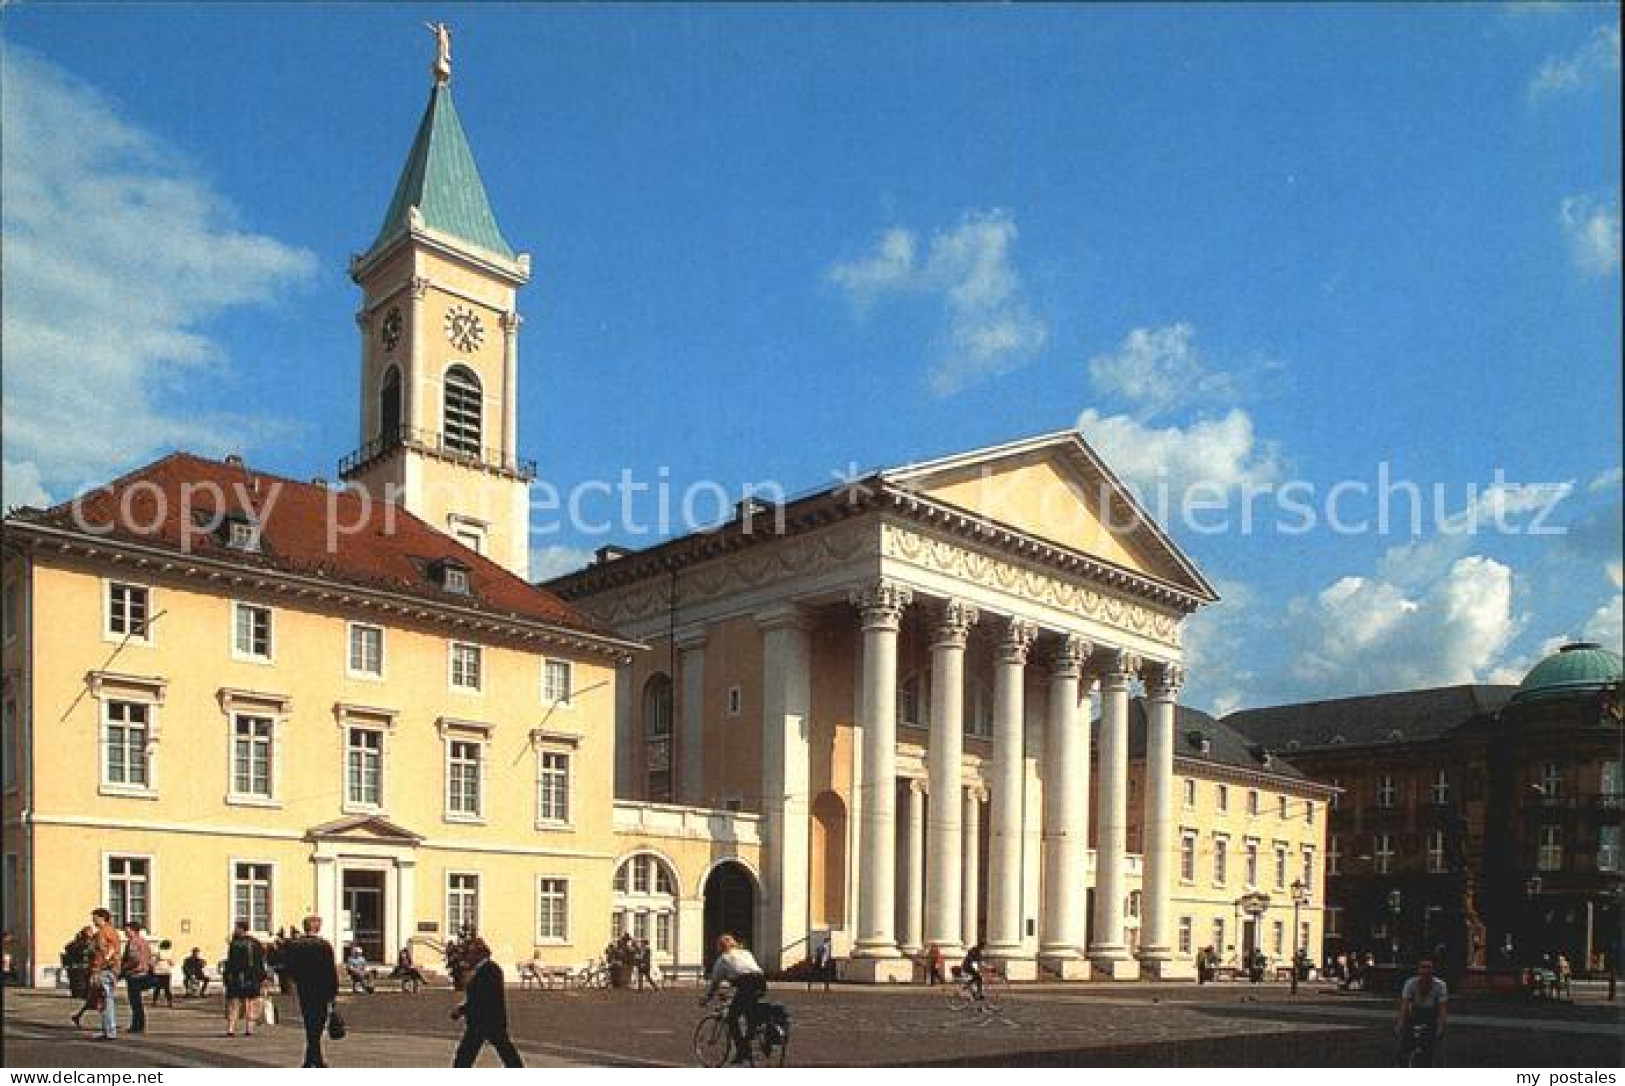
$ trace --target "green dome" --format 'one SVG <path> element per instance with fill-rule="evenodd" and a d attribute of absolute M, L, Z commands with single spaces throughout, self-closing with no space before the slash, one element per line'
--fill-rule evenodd
<path fill-rule="evenodd" d="M 1525 701 L 1556 697 L 1599 690 L 1625 680 L 1625 663 L 1619 655 L 1591 642 L 1579 642 L 1563 646 L 1557 653 L 1538 663 L 1524 678 L 1512 700 Z"/>

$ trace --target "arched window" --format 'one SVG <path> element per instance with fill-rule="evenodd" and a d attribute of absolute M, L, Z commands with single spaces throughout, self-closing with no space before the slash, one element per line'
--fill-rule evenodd
<path fill-rule="evenodd" d="M 645 684 L 642 701 L 642 714 L 646 759 L 647 799 L 658 802 L 669 801 L 672 797 L 672 774 L 671 761 L 673 690 L 671 678 L 662 673 L 652 676 Z"/>
<path fill-rule="evenodd" d="M 677 942 L 678 881 L 672 869 L 658 856 L 644 853 L 629 857 L 619 865 L 614 874 L 612 908 L 612 939 L 625 932 L 640 940 L 648 939 L 655 960 L 669 962 L 674 958 Z"/>
<path fill-rule="evenodd" d="M 475 456 L 480 455 L 482 444 L 482 391 L 480 381 L 473 371 L 463 365 L 454 365 L 447 371 L 444 380 L 443 443 L 448 450 Z"/>
<path fill-rule="evenodd" d="M 398 444 L 401 436 L 401 381 L 399 368 L 391 365 L 386 371 L 381 382 L 379 396 L 379 419 L 378 438 L 384 444 L 390 446 Z"/>

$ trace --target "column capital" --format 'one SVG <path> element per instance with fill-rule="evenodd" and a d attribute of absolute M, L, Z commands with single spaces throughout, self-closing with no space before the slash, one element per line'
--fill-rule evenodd
<path fill-rule="evenodd" d="M 518 331 L 524 319 L 517 310 L 509 310 L 499 313 L 498 322 L 503 331 L 511 335 Z"/>
<path fill-rule="evenodd" d="M 963 648 L 967 641 L 970 627 L 976 623 L 980 616 L 978 608 L 964 601 L 950 598 L 944 601 L 934 610 L 931 637 L 932 648 L 941 647 Z"/>
<path fill-rule="evenodd" d="M 1062 636 L 1050 652 L 1048 660 L 1050 674 L 1053 679 L 1080 679 L 1086 663 L 1094 652 L 1094 644 L 1080 635 L 1067 634 Z"/>
<path fill-rule="evenodd" d="M 969 786 L 964 789 L 964 798 L 973 803 L 984 803 L 988 801 L 990 797 L 989 790 L 984 786 L 980 784 Z"/>
<path fill-rule="evenodd" d="M 908 778 L 908 789 L 911 793 L 921 795 L 929 795 L 929 784 L 927 779 L 923 778 Z"/>
<path fill-rule="evenodd" d="M 879 580 L 850 593 L 849 600 L 860 612 L 864 629 L 898 629 L 902 612 L 913 600 L 912 589 L 888 580 Z"/>
<path fill-rule="evenodd" d="M 416 300 L 419 300 L 426 296 L 427 291 L 431 285 L 431 280 L 425 276 L 415 276 L 411 278 L 409 285 L 412 297 Z"/>
<path fill-rule="evenodd" d="M 1100 661 L 1101 689 L 1125 689 L 1140 669 L 1141 665 L 1141 658 L 1125 649 L 1112 648 L 1096 654 Z"/>
<path fill-rule="evenodd" d="M 774 605 L 757 614 L 756 621 L 759 629 L 764 632 L 780 629 L 791 629 L 808 630 L 812 623 L 812 618 L 806 607 L 793 601 L 790 601 Z"/>
<path fill-rule="evenodd" d="M 1005 619 L 998 629 L 999 641 L 997 651 L 999 662 L 1017 665 L 1025 665 L 1038 629 L 1033 622 L 1018 616 Z"/>
<path fill-rule="evenodd" d="M 1177 699 L 1186 677 L 1184 667 L 1172 663 L 1154 662 L 1145 666 L 1144 675 L 1148 698 L 1152 700 L 1172 701 Z"/>

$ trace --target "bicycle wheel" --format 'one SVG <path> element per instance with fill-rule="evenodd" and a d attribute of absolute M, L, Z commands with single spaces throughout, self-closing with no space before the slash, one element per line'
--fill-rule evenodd
<path fill-rule="evenodd" d="M 694 1055 L 702 1067 L 721 1067 L 728 1061 L 731 1051 L 732 1041 L 726 1020 L 720 1015 L 714 1014 L 701 1019 L 695 1030 L 693 1043 Z"/>
<path fill-rule="evenodd" d="M 957 978 L 941 985 L 949 1010 L 955 1012 L 965 1009 L 973 1001 L 967 984 Z"/>
<path fill-rule="evenodd" d="M 1007 980 L 1001 972 L 990 969 L 985 972 L 983 980 L 983 1005 L 991 1012 L 997 1013 L 1003 1009 L 1008 1002 L 1009 996 L 1009 988 Z"/>
<path fill-rule="evenodd" d="M 781 1031 L 777 1041 L 770 1047 L 763 1045 L 763 1062 L 765 1066 L 774 1067 L 785 1067 L 787 1050 L 790 1039 L 790 1031 L 787 1025 Z M 764 1040 L 766 1035 L 764 1031 Z"/>

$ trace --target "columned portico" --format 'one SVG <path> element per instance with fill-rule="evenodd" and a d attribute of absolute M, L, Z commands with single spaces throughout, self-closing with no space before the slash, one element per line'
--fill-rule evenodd
<path fill-rule="evenodd" d="M 962 790 L 964 656 L 969 629 L 979 616 L 975 607 L 950 599 L 938 611 L 932 634 L 931 649 L 933 681 L 931 693 L 930 740 L 927 756 L 930 793 L 937 798 L 930 804 L 928 834 L 931 860 L 926 898 L 926 942 L 937 945 L 948 958 L 961 953 L 963 882 L 961 804 L 956 801 Z"/>
<path fill-rule="evenodd" d="M 1125 942 L 1123 920 L 1127 811 L 1128 713 L 1129 684 L 1140 663 L 1132 654 L 1117 649 L 1107 655 L 1101 680 L 1100 781 L 1097 810 L 1097 856 L 1093 937 L 1088 954 L 1095 970 L 1112 979 L 1134 979 L 1138 974 L 1138 965 L 1129 952 Z"/>
<path fill-rule="evenodd" d="M 915 955 L 923 949 L 922 930 L 924 899 L 925 837 L 925 809 L 926 787 L 923 781 L 915 779 L 908 781 L 903 791 L 904 806 L 902 819 L 904 839 L 902 913 L 899 934 L 900 949 L 906 954 Z"/>
<path fill-rule="evenodd" d="M 905 981 L 911 976 L 912 965 L 901 957 L 894 932 L 896 840 L 896 725 L 897 643 L 902 611 L 913 600 L 910 588 L 880 580 L 852 594 L 851 600 L 860 613 L 862 634 L 861 686 L 862 774 L 858 784 L 863 801 L 859 848 L 863 876 L 859 896 L 858 935 L 850 968 L 855 979 L 880 982 Z"/>
<path fill-rule="evenodd" d="M 1043 834 L 1044 894 L 1040 958 L 1045 967 L 1065 979 L 1087 979 L 1085 900 L 1090 749 L 1089 722 L 1079 712 L 1081 672 L 1093 646 L 1077 636 L 1064 636 L 1055 647 L 1050 658 L 1048 716 L 1045 740 Z"/>
<path fill-rule="evenodd" d="M 1036 964 L 1024 949 L 1021 915 L 1024 760 L 1023 730 L 1025 666 L 1037 627 L 1023 618 L 1004 619 L 994 663 L 993 779 L 991 788 L 988 940 L 987 956 L 999 962 L 1011 980 L 1031 979 L 1036 976 Z"/>
<path fill-rule="evenodd" d="M 963 837 L 962 860 L 962 943 L 964 947 L 973 946 L 979 940 L 980 924 L 980 842 L 981 808 L 987 799 L 986 791 L 976 786 L 964 790 L 962 828 Z"/>
<path fill-rule="evenodd" d="M 1147 687 L 1146 787 L 1144 825 L 1144 885 L 1140 959 L 1146 971 L 1157 977 L 1168 976 L 1174 956 L 1169 928 L 1172 881 L 1172 851 L 1175 829 L 1173 810 L 1173 724 L 1175 701 L 1183 680 L 1182 670 L 1172 665 L 1160 665 L 1149 673 Z"/>

